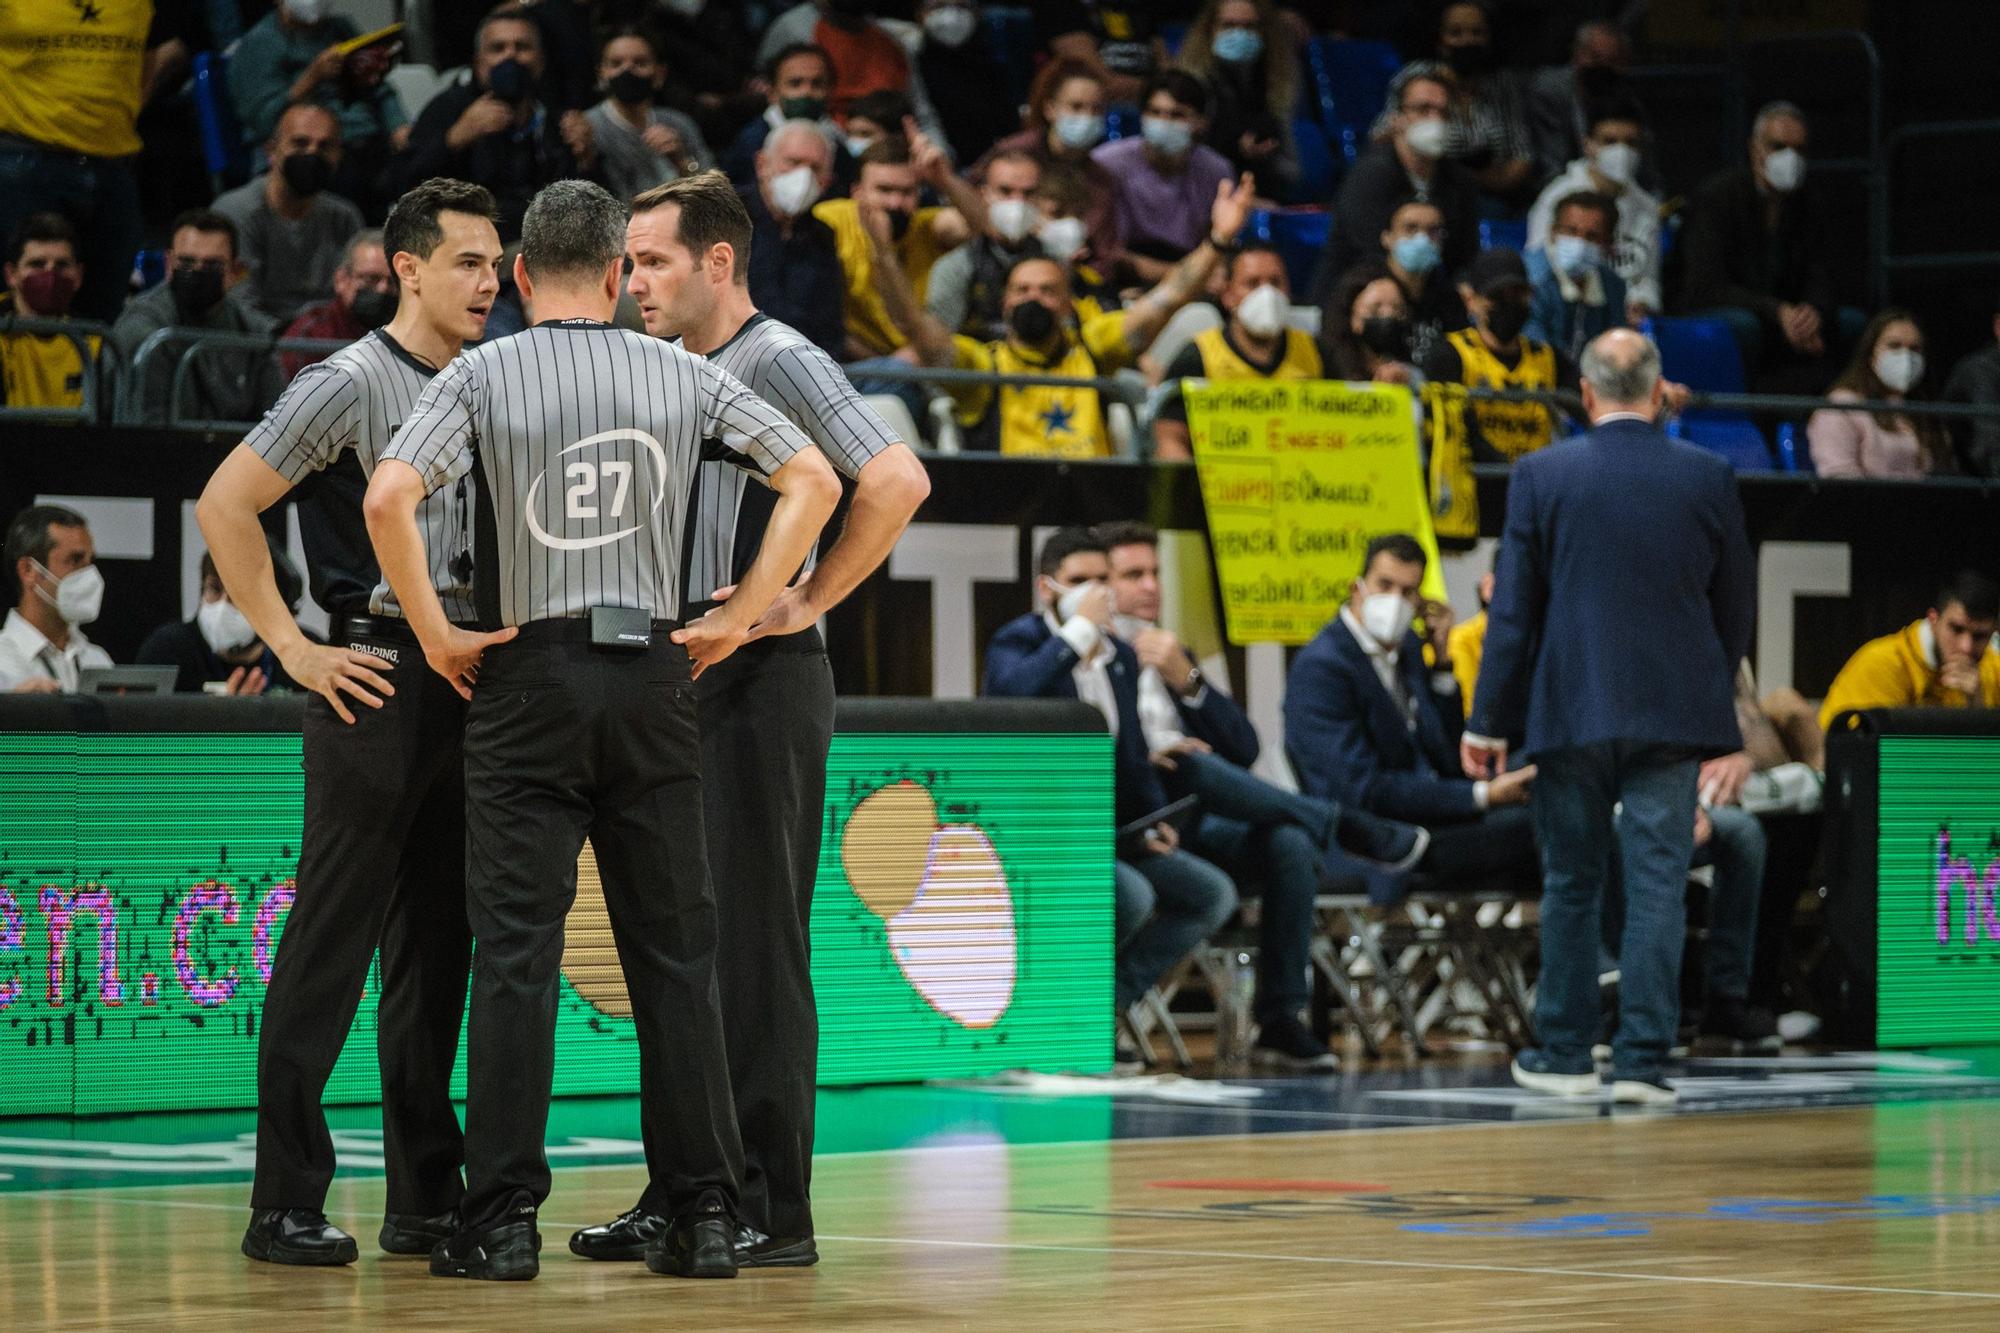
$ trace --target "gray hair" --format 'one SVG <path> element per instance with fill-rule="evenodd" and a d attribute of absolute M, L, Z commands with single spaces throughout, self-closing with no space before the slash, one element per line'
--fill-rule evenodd
<path fill-rule="evenodd" d="M 762 150 L 775 153 L 783 141 L 791 137 L 809 134 L 828 148 L 831 163 L 832 144 L 826 131 L 818 122 L 795 118 L 783 122 L 769 131 Z"/>
<path fill-rule="evenodd" d="M 599 185 L 580 179 L 566 179 L 550 184 L 537 193 L 525 212 L 521 236 L 521 256 L 529 274 L 538 282 L 566 278 L 598 279 L 609 265 L 624 255 L 628 208 Z"/>
<path fill-rule="evenodd" d="M 1761 107 L 1754 117 L 1751 129 L 1751 138 L 1757 138 L 1771 121 L 1781 119 L 1794 119 L 1804 126 L 1808 126 L 1809 122 L 1805 112 L 1795 103 L 1784 100 L 1774 100 Z"/>
<path fill-rule="evenodd" d="M 351 275 L 354 271 L 356 254 L 362 249 L 371 246 L 384 249 L 387 258 L 383 230 L 379 228 L 365 228 L 353 234 L 343 250 L 340 268 Z"/>
<path fill-rule="evenodd" d="M 1659 350 L 1652 340 L 1631 330 L 1617 328 L 1594 339 L 1584 349 L 1580 366 L 1582 376 L 1602 402 L 1616 404 L 1634 404 L 1647 402 L 1663 373 Z"/>

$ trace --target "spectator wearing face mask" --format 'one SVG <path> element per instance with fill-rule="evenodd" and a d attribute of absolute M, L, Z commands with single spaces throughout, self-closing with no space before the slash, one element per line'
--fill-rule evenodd
<path fill-rule="evenodd" d="M 700 129 L 690 117 L 659 102 L 667 74 L 651 41 L 635 27 L 620 30 L 603 43 L 596 73 L 605 98 L 585 113 L 602 160 L 604 183 L 614 196 L 627 200 L 653 187 L 705 168 L 714 160 Z"/>
<path fill-rule="evenodd" d="M 1625 285 L 1608 261 L 1616 226 L 1617 206 L 1607 197 L 1586 190 L 1567 197 L 1556 206 L 1550 239 L 1545 246 L 1532 248 L 1523 256 L 1533 287 L 1531 314 L 1525 330 L 1528 337 L 1553 345 L 1572 359 L 1580 358 L 1583 349 L 1596 335 L 1626 324 L 1628 300 Z"/>
<path fill-rule="evenodd" d="M 1329 377 L 1346 381 L 1418 384 L 1421 378 L 1412 361 L 1412 323 L 1405 289 L 1394 277 L 1376 270 L 1357 269 L 1341 280 L 1326 308 L 1322 324 L 1322 357 Z"/>
<path fill-rule="evenodd" d="M 192 619 L 161 626 L 148 635 L 135 658 L 139 664 L 175 666 L 178 672 L 174 688 L 177 693 L 204 693 L 234 697 L 253 697 L 271 689 L 295 692 L 297 688 L 224 589 L 211 556 L 204 551 L 200 566 L 200 603 Z M 283 552 L 273 546 L 271 553 L 276 584 L 287 606 L 295 609 L 304 589 L 302 577 Z"/>
<path fill-rule="evenodd" d="M 834 152 L 834 192 L 850 190 L 859 168 L 846 148 L 842 127 L 830 117 L 828 100 L 833 83 L 833 65 L 826 51 L 807 42 L 784 46 L 764 64 L 764 79 L 768 87 L 768 103 L 760 117 L 745 124 L 723 159 L 722 170 L 740 189 L 755 181 L 757 154 L 774 128 L 788 121 L 805 120 L 818 125 Z"/>
<path fill-rule="evenodd" d="M 1555 164 L 1542 172 L 1534 158 L 1523 105 L 1524 87 L 1516 72 L 1500 69 L 1493 45 L 1492 13 L 1483 0 L 1454 0 L 1444 6 L 1440 18 L 1435 59 L 1405 65 L 1397 81 L 1425 72 L 1450 71 L 1445 156 L 1471 170 L 1489 209 L 1518 217 Z"/>
<path fill-rule="evenodd" d="M 1445 271 L 1443 243 L 1446 233 L 1444 215 L 1435 203 L 1412 199 L 1396 208 L 1380 236 L 1381 252 L 1378 260 L 1362 263 L 1353 270 L 1371 277 L 1385 273 L 1401 286 L 1409 308 L 1410 332 L 1406 358 L 1412 365 L 1422 365 L 1447 332 L 1464 327 L 1470 322 L 1457 285 Z"/>
<path fill-rule="evenodd" d="M 1115 180 L 1117 223 L 1125 261 L 1143 284 L 1158 282 L 1174 264 L 1201 242 L 1217 189 L 1233 175 L 1229 161 L 1201 141 L 1207 130 L 1208 94 L 1201 82 L 1183 70 L 1171 69 L 1156 74 L 1143 86 L 1141 135 L 1099 146 L 1091 156 Z"/>
<path fill-rule="evenodd" d="M 399 298 L 398 283 L 385 254 L 381 229 L 364 229 L 350 238 L 332 280 L 333 299 L 304 310 L 283 332 L 286 339 L 320 339 L 350 342 L 388 323 L 395 313 Z M 298 353 L 282 353 L 280 358 L 287 384 L 307 365 L 323 360 L 328 353 Z"/>
<path fill-rule="evenodd" d="M 1822 478 L 1913 478 L 1953 474 L 1958 470 L 1947 431 L 1936 418 L 1887 416 L 1828 408 L 1814 412 L 1806 427 L 1814 467 Z M 1876 315 L 1863 332 L 1852 359 L 1827 396 L 1836 403 L 1866 400 L 1897 402 L 1921 399 L 1925 367 L 1923 334 L 1911 311 L 1891 308 Z"/>
<path fill-rule="evenodd" d="M 917 72 L 932 101 L 942 130 L 960 162 L 976 160 L 1017 127 L 1016 108 L 1004 97 L 995 96 L 995 89 L 1003 86 L 1005 76 L 997 58 L 990 28 L 985 24 L 976 0 L 921 0 L 916 15 L 924 33 L 916 59 Z"/>
<path fill-rule="evenodd" d="M 82 279 L 74 226 L 59 213 L 39 213 L 25 217 L 8 242 L 4 272 L 6 291 L 0 294 L 0 329 L 15 319 L 60 320 L 68 318 Z M 85 376 L 94 372 L 75 341 L 66 336 L 0 332 L 0 407 L 80 408 L 84 400 Z M 94 335 L 84 340 L 92 362 L 99 354 L 101 340 Z"/>
<path fill-rule="evenodd" d="M 1110 173 L 1092 157 L 1092 150 L 1104 139 L 1107 124 L 1105 83 L 1091 66 L 1072 60 L 1056 59 L 1043 67 L 1031 85 L 1022 130 L 999 142 L 969 173 L 975 181 L 982 180 L 986 166 L 1003 152 L 1025 152 L 1036 158 L 1047 175 L 1062 167 L 1072 171 L 1088 190 L 1088 203 L 1079 215 L 1086 226 L 1083 259 L 1108 274 L 1121 256 L 1116 205 L 1117 185 Z"/>
<path fill-rule="evenodd" d="M 940 124 L 922 76 L 898 38 L 875 17 L 880 5 L 870 0 L 804 0 L 773 19 L 762 36 L 758 52 L 759 60 L 770 59 L 787 46 L 808 42 L 828 52 L 834 76 L 828 98 L 834 119 L 844 121 L 856 99 L 884 90 L 908 95 L 915 119 L 925 135 L 951 156 L 951 145 Z"/>
<path fill-rule="evenodd" d="M 1220 301 L 1227 320 L 1223 326 L 1202 331 L 1168 365 L 1165 378 L 1170 381 L 1313 380 L 1325 375 L 1319 350 L 1311 336 L 1289 324 L 1292 309 L 1288 276 L 1281 255 L 1271 246 L 1251 243 L 1229 257 Z M 1155 460 L 1184 460 L 1193 457 L 1184 394 L 1175 391 L 1166 398 L 1154 423 Z"/>
<path fill-rule="evenodd" d="M 641 7 L 637 19 L 672 77 L 664 92 L 666 102 L 693 116 L 709 143 L 727 146 L 744 124 L 760 116 L 767 103 L 766 90 L 752 78 L 759 72 L 755 54 L 757 44 L 748 7 L 730 0 L 663 0 Z"/>
<path fill-rule="evenodd" d="M 983 232 L 941 258 L 931 270 L 925 306 L 948 329 L 984 340 L 1004 335 L 1000 320 L 1006 274 L 1020 258 L 1045 253 L 1036 233 L 1042 221 L 1035 199 L 1043 179 L 1039 162 L 1024 152 L 1008 152 L 989 161 L 979 189 L 986 206 L 987 225 Z"/>
<path fill-rule="evenodd" d="M 1298 100 L 1301 63 L 1295 29 L 1271 0 L 1208 0 L 1184 37 L 1177 64 L 1201 80 L 1211 93 L 1212 106 L 1204 141 L 1231 162 L 1232 170 L 1253 172 L 1268 195 L 1291 200 L 1299 171 L 1291 124 Z"/>
<path fill-rule="evenodd" d="M 1529 80 L 1523 102 L 1532 157 L 1545 175 L 1587 154 L 1594 125 L 1607 108 L 1622 103 L 1630 106 L 1623 76 L 1631 57 L 1630 43 L 1617 25 L 1599 19 L 1580 24 L 1574 36 L 1569 63 L 1540 69 Z M 1592 187 L 1609 193 L 1601 184 Z"/>
<path fill-rule="evenodd" d="M 1034 234 L 1043 254 L 1067 267 L 1079 320 L 1119 308 L 1123 298 L 1111 276 L 1090 261 L 1086 216 L 1093 202 L 1090 187 L 1082 172 L 1071 164 L 1059 163 L 1042 167 L 1041 181 L 1032 201 L 1038 219 Z"/>
<path fill-rule="evenodd" d="M 1451 134 L 1445 119 L 1451 107 L 1450 75 L 1422 69 L 1403 79 L 1390 93 L 1391 105 L 1374 146 L 1359 158 L 1343 179 L 1332 209 L 1334 220 L 1313 286 L 1319 304 L 1335 282 L 1357 262 L 1374 257 L 1387 247 L 1383 236 L 1400 207 L 1412 200 L 1435 205 L 1443 221 L 1437 245 L 1446 274 L 1459 273 L 1478 250 L 1478 186 L 1468 169 L 1444 155 Z"/>
<path fill-rule="evenodd" d="M 0 627 L 0 693 L 76 693 L 81 669 L 113 666 L 110 655 L 90 641 L 80 627 L 96 622 L 102 606 L 105 580 L 96 565 L 94 542 L 82 515 L 59 505 L 34 505 L 16 514 L 7 527 L 4 549 L 5 566 L 18 592 L 17 602 Z"/>
<path fill-rule="evenodd" d="M 517 240 L 528 203 L 542 187 L 557 180 L 597 174 L 597 153 L 590 124 L 582 113 L 545 105 L 541 94 L 544 60 L 542 31 L 519 6 L 504 5 L 485 16 L 476 35 L 471 81 L 439 93 L 421 112 L 406 147 L 389 165 L 389 192 L 399 195 L 430 177 L 445 176 L 483 185 L 494 194 L 499 206 L 498 228 L 504 244 Z"/>
<path fill-rule="evenodd" d="M 814 120 L 786 121 L 770 133 L 756 155 L 756 183 L 753 189 L 739 189 L 752 223 L 752 242 L 747 263 L 749 293 L 757 308 L 805 335 L 836 360 L 846 353 L 846 279 L 834 230 L 814 215 L 813 207 L 833 182 L 833 148 Z"/>
<path fill-rule="evenodd" d="M 1662 309 L 1660 282 L 1660 201 L 1638 184 L 1644 128 L 1635 104 L 1622 102 L 1601 107 L 1592 114 L 1583 155 L 1570 162 L 1564 172 L 1546 186 L 1529 213 L 1528 242 L 1531 247 L 1547 247 L 1553 228 L 1557 204 L 1580 193 L 1595 193 L 1613 201 L 1615 208 L 1614 234 L 1608 258 L 1627 289 L 1627 319 L 1634 324 Z"/>
<path fill-rule="evenodd" d="M 175 219 L 171 228 L 166 280 L 130 299 L 111 334 L 130 364 L 147 337 L 164 328 L 218 331 L 274 339 L 279 325 L 246 298 L 247 267 L 238 254 L 236 226 L 228 217 L 210 210 L 189 210 Z M 176 406 L 178 418 L 254 422 L 275 399 L 281 386 L 278 360 L 265 352 L 229 349 L 198 354 L 185 392 Z M 157 423 L 167 418 L 177 364 L 188 342 L 170 340 L 136 370 L 138 400 L 145 420 Z"/>
<path fill-rule="evenodd" d="M 1693 192 L 1687 206 L 1674 260 L 1681 277 L 1680 306 L 1688 312 L 1725 321 L 1735 336 L 1752 389 L 1818 392 L 1832 375 L 1839 349 L 1851 344 L 1862 322 L 1858 313 L 1837 308 L 1817 217 L 1803 185 L 1807 169 L 1808 127 L 1804 113 L 1792 103 L 1774 102 L 1761 109 L 1753 121 L 1748 164 L 1713 176 Z"/>
<path fill-rule="evenodd" d="M 1481 251 L 1468 270 L 1459 292 L 1472 318 L 1472 327 L 1449 332 L 1422 367 L 1430 380 L 1473 388 L 1524 390 L 1576 389 L 1579 383 L 1577 364 L 1562 351 L 1524 334 L 1531 315 L 1534 290 L 1525 262 L 1516 251 L 1498 248 Z M 1466 444 L 1474 462 L 1512 462 L 1546 446 L 1554 440 L 1557 418 L 1554 409 L 1538 402 L 1468 401 L 1461 408 Z"/>
<path fill-rule="evenodd" d="M 882 90 L 856 98 L 847 111 L 843 128 L 843 141 L 849 155 L 857 162 L 875 143 L 892 138 L 908 143 L 905 125 L 911 122 L 913 107 L 906 94 L 892 90 Z"/>
<path fill-rule="evenodd" d="M 321 106 L 300 104 L 283 114 L 269 144 L 270 166 L 266 173 L 216 198 L 213 208 L 235 224 L 242 258 L 248 269 L 247 300 L 279 324 L 291 322 L 307 305 L 328 299 L 347 240 L 363 227 L 359 208 L 328 189 L 341 159 L 340 125 L 332 113 Z"/>

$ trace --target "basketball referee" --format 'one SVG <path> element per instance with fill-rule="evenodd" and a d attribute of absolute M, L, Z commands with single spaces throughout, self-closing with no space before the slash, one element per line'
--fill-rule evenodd
<path fill-rule="evenodd" d="M 448 1091 L 465 999 L 470 942 L 464 904 L 462 740 L 464 701 L 426 670 L 394 671 L 418 649 L 395 595 L 371 565 L 359 493 L 321 484 L 313 493 L 314 520 L 302 523 L 316 590 L 335 589 L 331 647 L 307 640 L 278 591 L 258 515 L 320 471 L 354 456 L 370 472 L 435 372 L 480 334 L 498 289 L 495 201 L 481 186 L 435 177 L 402 196 L 388 216 L 383 238 L 400 286 L 398 311 L 389 324 L 301 372 L 260 424 L 225 458 L 198 501 L 197 516 L 225 588 L 292 677 L 315 694 L 304 719 L 305 820 L 296 889 L 268 986 L 258 1051 L 258 1121 L 253 1216 L 241 1247 L 252 1258 L 292 1264 L 345 1264 L 357 1259 L 356 1241 L 328 1221 L 322 1209 L 336 1160 L 320 1099 L 348 1034 L 378 942 L 382 960 L 378 1026 L 388 1204 L 378 1243 L 392 1254 L 426 1254 L 457 1226 L 464 1144 Z M 435 557 L 424 572 L 432 595 L 455 620 L 472 618 L 466 495 L 440 492 L 418 514 Z"/>
<path fill-rule="evenodd" d="M 466 353 L 431 384 L 372 480 L 364 508 L 383 571 L 405 604 L 432 666 L 471 700 L 466 733 L 468 904 L 474 936 L 464 1229 L 432 1252 L 431 1272 L 443 1276 L 526 1279 L 538 1273 L 536 1214 L 551 1185 L 545 1150 L 564 917 L 574 897 L 576 860 L 586 835 L 594 845 L 637 1029 L 650 1191 L 673 1215 L 645 1255 L 650 1269 L 682 1276 L 730 1277 L 742 1155 L 727 1075 L 716 971 L 716 916 L 705 852 L 693 676 L 731 655 L 805 560 L 840 493 L 834 470 L 789 421 L 713 364 L 653 338 L 609 326 L 621 285 L 627 209 L 589 182 L 561 181 L 539 192 L 526 214 L 515 279 L 537 322 L 527 331 Z M 777 495 L 760 553 L 727 606 L 683 628 L 681 590 L 693 492 L 704 453 L 762 476 Z M 426 497 L 469 475 L 475 480 L 480 619 L 506 628 L 480 635 L 454 627 L 427 579 L 426 541 L 415 517 Z"/>
<path fill-rule="evenodd" d="M 846 526 L 821 563 L 780 597 L 752 631 L 752 643 L 697 682 L 705 816 L 721 943 L 718 960 L 730 1076 L 745 1158 L 736 1257 L 743 1266 L 807 1266 L 817 1261 L 809 1196 L 818 1028 L 809 961 L 809 928 L 834 710 L 833 680 L 816 623 L 883 560 L 930 489 L 922 465 L 906 443 L 861 400 L 835 363 L 805 336 L 755 310 L 747 286 L 751 223 L 740 197 L 721 173 L 710 171 L 675 181 L 638 196 L 627 232 L 631 291 L 652 334 L 678 337 L 784 412 L 856 486 Z M 764 540 L 772 495 L 738 469 L 704 464 L 687 586 L 692 614 L 729 595 Z M 637 1259 L 667 1224 L 666 1203 L 649 1190 L 636 1207 L 609 1223 L 575 1233 L 572 1252 L 595 1259 Z"/>

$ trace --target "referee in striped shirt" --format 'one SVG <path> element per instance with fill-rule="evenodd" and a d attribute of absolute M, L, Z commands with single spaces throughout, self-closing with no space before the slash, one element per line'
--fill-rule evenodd
<path fill-rule="evenodd" d="M 381 1071 L 388 1211 L 378 1241 L 391 1254 L 425 1254 L 456 1229 L 464 1145 L 448 1088 L 463 1014 L 471 941 L 465 914 L 462 764 L 463 700 L 417 663 L 417 641 L 370 556 L 358 487 L 345 490 L 329 467 L 373 469 L 433 375 L 481 333 L 498 288 L 499 242 L 492 194 L 466 182 L 434 177 L 403 195 L 389 214 L 383 238 L 399 283 L 399 308 L 391 322 L 304 371 L 210 479 L 196 512 L 224 587 L 294 680 L 313 692 L 303 723 L 305 818 L 296 889 L 268 986 L 258 1049 L 258 1120 L 253 1215 L 241 1247 L 252 1258 L 294 1265 L 354 1262 L 358 1246 L 322 1212 L 336 1158 L 320 1100 L 351 1026 L 378 940 L 382 958 L 377 1042 Z M 308 480 L 299 503 L 317 511 L 302 527 L 316 591 L 331 597 L 332 645 L 306 640 L 279 591 L 258 515 Z M 466 495 L 433 495 L 417 514 L 434 555 L 425 572 L 427 586 L 455 620 L 472 618 Z"/>
<path fill-rule="evenodd" d="M 610 323 L 622 280 L 627 210 L 598 186 L 563 180 L 541 190 L 527 211 L 514 277 L 536 321 L 527 331 L 466 352 L 428 387 L 372 479 L 364 507 L 377 554 L 434 668 L 471 700 L 466 731 L 468 906 L 473 932 L 464 1229 L 432 1252 L 433 1275 L 522 1279 L 538 1273 L 536 1215 L 551 1186 L 545 1150 L 564 916 L 574 896 L 576 858 L 587 835 L 594 846 L 637 1027 L 649 1188 L 673 1216 L 644 1256 L 653 1271 L 693 1277 L 730 1277 L 742 1155 L 727 1075 L 716 971 L 716 915 L 706 861 L 693 678 L 737 650 L 807 556 L 840 494 L 835 472 L 793 424 L 712 363 Z M 727 606 L 682 627 L 683 553 L 700 461 L 705 455 L 761 476 L 777 495 L 759 554 Z M 490 634 L 455 628 L 432 588 L 418 511 L 427 496 L 473 477 L 479 613 Z"/>
<path fill-rule="evenodd" d="M 833 680 L 816 622 L 883 561 L 930 488 L 922 466 L 907 444 L 861 399 L 833 361 L 805 336 L 755 310 L 746 287 L 752 224 L 739 196 L 721 173 L 710 171 L 675 181 L 638 196 L 627 232 L 631 291 L 652 334 L 678 337 L 785 413 L 856 486 L 847 523 L 822 562 L 783 593 L 752 631 L 751 644 L 697 682 L 704 804 L 721 942 L 718 959 L 730 1075 L 745 1158 L 736 1255 L 744 1266 L 807 1266 L 817 1261 L 809 1196 L 817 1049 L 817 1017 L 809 966 L 809 928 L 834 710 Z M 709 463 L 703 466 L 687 587 L 695 612 L 728 598 L 766 539 L 772 494 L 741 471 Z M 571 1237 L 573 1252 L 597 1259 L 636 1259 L 667 1224 L 665 1201 L 649 1190 L 634 1210 Z"/>

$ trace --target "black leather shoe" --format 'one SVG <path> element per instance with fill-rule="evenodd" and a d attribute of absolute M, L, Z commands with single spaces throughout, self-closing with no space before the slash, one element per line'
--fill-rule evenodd
<path fill-rule="evenodd" d="M 810 1267 L 817 1263 L 818 1257 L 814 1237 L 772 1237 L 746 1225 L 738 1227 L 734 1239 L 734 1250 L 738 1268 Z"/>
<path fill-rule="evenodd" d="M 605 1261 L 639 1261 L 644 1259 L 648 1247 L 665 1233 L 669 1225 L 669 1218 L 636 1206 L 608 1223 L 579 1230 L 573 1233 L 569 1242 L 570 1252 L 587 1259 Z"/>
<path fill-rule="evenodd" d="M 679 1215 L 646 1250 L 645 1261 L 650 1272 L 688 1278 L 734 1278 L 738 1269 L 732 1241 L 737 1227 L 721 1194 L 712 1190 L 704 1192 L 695 1206 Z"/>
<path fill-rule="evenodd" d="M 1427 851 L 1431 840 L 1428 829 L 1376 816 L 1363 811 L 1343 808 L 1337 813 L 1330 831 L 1335 848 L 1393 872 L 1407 871 L 1419 863 Z"/>
<path fill-rule="evenodd" d="M 458 1231 L 462 1221 L 456 1209 L 441 1214 L 425 1216 L 421 1215 L 387 1213 L 378 1235 L 378 1247 L 389 1254 L 408 1256 L 425 1256 Z"/>
<path fill-rule="evenodd" d="M 256 1210 L 241 1244 L 242 1253 L 251 1258 L 272 1263 L 314 1266 L 334 1266 L 354 1263 L 358 1257 L 358 1246 L 352 1237 L 331 1223 L 321 1211 L 306 1209 Z"/>
<path fill-rule="evenodd" d="M 430 1272 L 434 1276 L 500 1281 L 519 1281 L 534 1279 L 539 1273 L 539 1240 L 533 1219 L 476 1231 L 462 1231 L 439 1243 L 431 1253 Z"/>

